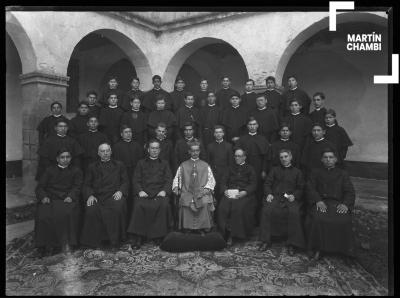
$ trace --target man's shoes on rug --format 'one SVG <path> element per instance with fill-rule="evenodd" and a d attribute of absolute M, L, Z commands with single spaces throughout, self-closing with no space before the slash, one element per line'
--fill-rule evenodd
<path fill-rule="evenodd" d="M 295 251 L 293 246 L 290 245 L 287 247 L 287 251 L 289 256 L 293 256 L 295 253 Z"/>
<path fill-rule="evenodd" d="M 63 253 L 69 255 L 72 253 L 72 250 L 69 244 L 65 244 L 64 246 L 63 244 L 62 251 Z"/>
<path fill-rule="evenodd" d="M 320 251 L 316 251 L 314 254 L 312 251 L 309 251 L 308 255 L 311 262 L 315 262 L 319 260 L 321 256 L 321 255 Z"/>
<path fill-rule="evenodd" d="M 229 236 L 226 242 L 227 246 L 227 247 L 231 247 L 233 245 L 233 241 L 231 236 Z"/>
<path fill-rule="evenodd" d="M 154 243 L 156 246 L 160 246 L 163 240 L 163 238 L 156 238 L 155 240 L 154 238 Z"/>
<path fill-rule="evenodd" d="M 271 246 L 269 242 L 261 242 L 263 243 L 259 244 L 258 250 L 261 251 L 265 251 Z"/>
<path fill-rule="evenodd" d="M 140 249 L 142 245 L 142 237 L 140 236 L 136 236 L 136 240 L 134 241 L 132 245 L 132 249 Z"/>

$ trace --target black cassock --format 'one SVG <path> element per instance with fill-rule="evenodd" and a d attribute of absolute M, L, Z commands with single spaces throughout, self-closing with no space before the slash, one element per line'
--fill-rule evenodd
<path fill-rule="evenodd" d="M 325 116 L 327 111 L 326 108 L 323 107 L 318 110 L 314 109 L 311 113 L 310 111 L 309 117 L 311 120 L 313 124 L 318 123 L 322 125 L 323 127 L 325 124 Z"/>
<path fill-rule="evenodd" d="M 353 145 L 353 144 L 347 133 L 343 127 L 342 127 L 337 124 L 334 125 L 330 127 L 328 126 L 327 125 L 326 130 L 325 138 L 335 144 L 336 148 L 338 151 L 340 159 L 342 162 L 346 158 L 348 147 Z"/>
<path fill-rule="evenodd" d="M 154 131 L 158 124 L 158 123 L 163 122 L 167 127 L 167 137 L 169 138 L 174 135 L 176 127 L 176 118 L 174 114 L 170 111 L 168 110 L 153 110 L 149 115 L 147 125 L 148 123 L 148 136 L 151 138 L 155 138 L 155 131 Z"/>
<path fill-rule="evenodd" d="M 80 115 L 76 115 L 75 117 L 70 120 L 69 135 L 72 137 L 77 138 L 80 134 L 85 133 L 88 129 L 87 123 L 89 119 L 89 115 L 84 115 L 86 116 Z"/>
<path fill-rule="evenodd" d="M 175 163 L 174 148 L 171 140 L 166 138 L 162 140 L 157 139 L 160 143 L 160 151 L 159 158 L 167 161 L 169 165 L 171 170 L 174 169 L 175 165 Z"/>
<path fill-rule="evenodd" d="M 308 208 L 308 212 L 305 223 L 308 242 L 308 249 L 313 250 L 319 250 L 327 252 L 333 252 L 342 253 L 348 255 L 353 255 L 354 241 L 354 237 L 352 227 L 352 216 L 355 200 L 355 190 L 348 174 L 343 170 L 336 167 L 332 169 L 322 168 L 324 169 L 313 169 L 307 183 L 306 196 Z M 322 200 L 327 206 L 327 212 L 323 213 L 316 210 L 316 203 Z M 337 213 L 337 205 L 341 203 L 345 204 L 349 209 L 348 213 L 342 214 Z"/>
<path fill-rule="evenodd" d="M 119 107 L 111 108 L 108 106 L 101 109 L 99 119 L 99 123 L 100 129 L 107 137 L 112 144 L 116 143 L 120 138 L 120 127 L 122 118 L 124 111 Z"/>
<path fill-rule="evenodd" d="M 194 134 L 198 139 L 200 136 L 200 114 L 199 110 L 195 107 L 190 108 L 184 105 L 183 105 L 176 111 L 177 126 L 179 130 L 179 137 L 183 137 L 183 129 L 186 122 L 190 122 L 194 124 Z"/>
<path fill-rule="evenodd" d="M 264 192 L 265 196 L 270 194 L 274 197 L 272 201 L 268 202 L 263 198 L 263 208 L 261 213 L 260 226 L 260 240 L 271 243 L 271 236 L 283 236 L 287 237 L 286 243 L 301 248 L 305 248 L 305 237 L 302 222 L 302 213 L 304 180 L 300 170 L 292 166 L 286 167 L 278 166 L 272 168 L 265 181 L 264 186 Z M 284 196 L 285 192 L 288 195 L 294 195 L 295 199 L 293 202 L 289 202 Z"/>
<path fill-rule="evenodd" d="M 186 90 L 179 91 L 175 89 L 174 91 L 170 93 L 170 95 L 172 106 L 172 110 L 176 115 L 176 113 L 181 107 L 185 105 L 184 99 Z"/>
<path fill-rule="evenodd" d="M 311 136 L 312 124 L 312 123 L 309 117 L 301 113 L 300 113 L 296 115 L 290 114 L 289 116 L 285 117 L 283 122 L 289 124 L 291 132 L 292 132 L 291 136 L 291 140 L 298 145 L 299 145 L 300 152 L 302 152 L 307 137 Z"/>
<path fill-rule="evenodd" d="M 236 109 L 231 106 L 222 111 L 221 120 L 221 124 L 225 126 L 225 136 L 226 140 L 232 143 L 232 137 L 239 137 L 246 132 L 247 118 L 247 113 L 246 108 L 240 105 Z"/>
<path fill-rule="evenodd" d="M 126 198 L 128 194 L 129 183 L 126 169 L 123 163 L 112 159 L 107 162 L 98 161 L 90 165 L 86 174 L 82 191 L 85 205 L 85 211 L 84 222 L 81 237 L 81 244 L 90 247 L 99 247 L 102 240 L 109 240 L 112 245 L 118 245 L 119 241 L 124 241 L 126 238 L 125 232 L 126 228 Z M 91 206 L 87 206 L 87 200 L 92 195 L 97 198 L 97 203 Z M 123 195 L 120 200 L 116 200 L 112 197 L 117 191 L 121 191 Z"/>
<path fill-rule="evenodd" d="M 130 103 L 132 99 L 137 97 L 139 98 L 141 103 L 142 103 L 143 97 L 144 92 L 138 89 L 139 90 L 129 90 L 125 95 L 124 99 L 121 103 L 121 107 L 124 111 L 129 112 L 132 108 L 131 104 Z"/>
<path fill-rule="evenodd" d="M 311 99 L 305 91 L 297 87 L 296 89 L 292 90 L 286 90 L 282 95 L 284 98 L 284 106 L 285 108 L 282 115 L 286 116 L 290 114 L 290 110 L 289 105 L 290 100 L 295 98 L 295 99 L 299 100 L 302 107 L 300 111 L 305 115 L 309 116 L 309 112 L 311 103 Z"/>
<path fill-rule="evenodd" d="M 200 90 L 195 93 L 195 106 L 200 109 L 208 104 L 208 102 L 207 97 L 208 99 L 208 94 L 210 91 L 211 90 L 207 90 L 205 91 Z"/>
<path fill-rule="evenodd" d="M 41 176 L 45 170 L 48 166 L 57 164 L 56 157 L 57 157 L 57 153 L 60 149 L 65 148 L 69 150 L 71 154 L 72 158 L 72 164 L 80 168 L 81 166 L 81 156 L 84 152 L 82 148 L 76 140 L 68 135 L 63 137 L 56 135 L 51 135 L 44 141 L 43 145 L 39 147 L 38 152 L 39 158 L 39 162 L 37 170 L 36 180 L 39 180 Z"/>
<path fill-rule="evenodd" d="M 257 108 L 256 99 L 258 95 L 256 92 L 253 91 L 248 93 L 247 92 L 243 93 L 240 97 L 241 97 L 241 102 L 240 104 L 246 107 L 247 111 L 250 111 Z"/>
<path fill-rule="evenodd" d="M 276 134 L 279 129 L 279 124 L 278 115 L 277 111 L 271 108 L 265 108 L 261 110 L 257 108 L 249 112 L 249 116 L 253 116 L 257 121 L 259 126 L 258 131 L 258 133 L 264 135 L 271 144 L 276 138 Z"/>
<path fill-rule="evenodd" d="M 94 116 L 98 119 L 100 113 L 101 107 L 101 105 L 100 105 L 96 103 L 97 104 L 92 105 L 88 105 L 89 109 L 89 114 L 90 116 Z"/>
<path fill-rule="evenodd" d="M 226 88 L 228 89 L 221 88 L 223 89 L 218 90 L 215 95 L 216 95 L 216 104 L 221 107 L 222 110 L 231 107 L 230 98 L 231 100 L 232 95 L 237 95 L 239 98 L 240 96 L 239 92 L 231 88 Z"/>
<path fill-rule="evenodd" d="M 153 160 L 147 156 L 145 159 L 140 160 L 135 170 L 133 180 L 135 200 L 132 218 L 129 225 L 128 232 L 146 237 L 150 239 L 162 237 L 166 236 L 171 229 L 173 224 L 173 219 L 169 199 L 171 193 L 172 179 L 172 175 L 167 161 L 159 159 Z M 144 198 L 140 198 L 137 194 L 141 191 L 147 192 L 148 197 Z M 166 191 L 166 197 L 157 196 L 160 191 Z"/>
<path fill-rule="evenodd" d="M 232 165 L 222 178 L 220 190 L 221 199 L 217 211 L 218 214 L 217 219 L 219 230 L 224 234 L 226 230 L 230 230 L 232 238 L 233 237 L 244 239 L 251 235 L 255 223 L 254 210 L 256 203 L 255 193 L 257 180 L 255 172 L 252 166 L 245 162 L 243 165 Z M 224 196 L 224 191 L 228 189 L 236 189 L 247 192 L 247 196 L 237 199 L 231 199 Z"/>
<path fill-rule="evenodd" d="M 118 101 L 117 105 L 120 107 L 125 100 L 125 96 L 126 96 L 125 92 L 121 89 L 119 88 L 113 89 L 107 88 L 103 93 L 101 97 L 100 98 L 99 104 L 101 104 L 103 108 L 104 107 L 108 106 L 109 103 L 108 102 L 109 95 L 112 93 L 116 93 L 117 95 Z"/>
<path fill-rule="evenodd" d="M 285 140 L 279 139 L 271 144 L 270 151 L 271 156 L 270 158 L 271 162 L 271 166 L 280 166 L 281 164 L 280 160 L 279 151 L 283 149 L 288 149 L 291 151 L 292 155 L 292 162 L 291 162 L 293 166 L 297 166 L 300 162 L 301 155 L 300 153 L 299 146 L 295 143 L 290 140 Z"/>
<path fill-rule="evenodd" d="M 201 137 L 203 141 L 205 146 L 214 141 L 214 126 L 218 124 L 221 124 L 221 117 L 222 113 L 220 108 L 216 105 L 211 106 L 207 104 L 208 105 L 206 105 L 200 109 L 200 115 Z"/>
<path fill-rule="evenodd" d="M 267 107 L 273 108 L 273 109 L 277 111 L 278 116 L 281 118 L 283 117 L 283 112 L 285 109 L 285 100 L 283 96 L 278 91 L 274 89 L 270 90 L 267 89 L 264 93 L 267 99 Z"/>
<path fill-rule="evenodd" d="M 133 140 L 137 141 L 142 147 L 142 149 L 144 145 L 147 141 L 147 114 L 142 111 L 135 111 L 131 110 L 129 111 L 124 113 L 121 120 L 121 125 L 125 124 L 126 125 L 130 127 L 131 127 L 133 135 Z"/>
<path fill-rule="evenodd" d="M 207 161 L 207 153 L 204 146 L 202 141 L 196 138 L 193 138 L 189 140 L 188 140 L 184 138 L 177 140 L 175 146 L 174 151 L 175 159 L 174 157 L 175 164 L 172 172 L 176 172 L 181 163 L 187 160 L 191 157 L 189 153 L 189 147 L 188 143 L 195 140 L 199 142 L 200 144 L 200 154 L 199 158 L 204 161 Z"/>
<path fill-rule="evenodd" d="M 154 88 L 144 93 L 143 96 L 142 106 L 145 108 L 145 112 L 149 113 L 156 110 L 156 102 L 158 97 L 160 96 L 164 98 L 165 100 L 165 110 L 172 110 L 172 101 L 169 93 L 162 89 L 155 90 Z"/>
<path fill-rule="evenodd" d="M 63 120 L 69 125 L 69 120 L 63 115 L 58 116 L 58 117 L 51 115 L 46 117 L 38 124 L 37 130 L 39 134 L 39 146 L 40 146 L 44 143 L 45 139 L 51 135 L 55 135 L 56 134 L 55 127 L 56 124 L 58 119 L 62 119 Z"/>
<path fill-rule="evenodd" d="M 324 166 L 321 160 L 324 149 L 328 148 L 336 150 L 336 146 L 325 138 L 321 140 L 317 141 L 310 136 L 307 140 L 302 153 L 301 159 L 301 163 L 302 167 L 306 170 L 305 174 L 308 175 L 313 168 L 323 168 Z M 338 157 L 338 162 L 340 165 L 341 161 Z"/>
<path fill-rule="evenodd" d="M 71 165 L 63 169 L 57 165 L 53 165 L 48 167 L 40 179 L 35 191 L 38 202 L 35 217 L 35 245 L 38 247 L 58 247 L 66 244 L 73 245 L 78 245 L 78 229 L 80 210 L 79 206 L 80 194 L 83 180 L 82 175 L 82 171 L 76 167 Z M 50 199 L 50 204 L 42 204 L 41 201 L 45 196 Z M 71 203 L 63 202 L 66 197 L 73 199 Z"/>
<path fill-rule="evenodd" d="M 88 131 L 78 136 L 77 140 L 81 146 L 84 152 L 82 156 L 82 168 L 86 171 L 89 165 L 99 159 L 98 152 L 98 148 L 101 144 L 110 142 L 107 137 L 104 133 L 99 131 Z"/>

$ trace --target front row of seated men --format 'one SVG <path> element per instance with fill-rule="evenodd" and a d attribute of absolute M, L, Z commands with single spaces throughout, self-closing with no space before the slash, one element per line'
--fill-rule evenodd
<path fill-rule="evenodd" d="M 104 240 L 108 240 L 115 251 L 126 238 L 126 232 L 134 237 L 130 239 L 134 248 L 139 248 L 144 238 L 154 240 L 158 245 L 173 228 L 174 220 L 171 208 L 178 207 L 177 228 L 185 233 L 195 231 L 202 235 L 212 230 L 216 216 L 218 229 L 226 239 L 228 246 L 232 245 L 232 239 L 248 239 L 254 228 L 257 204 L 256 193 L 257 178 L 254 168 L 246 162 L 246 151 L 237 148 L 234 152 L 235 164 L 222 176 L 218 190 L 221 197 L 217 205 L 213 191 L 216 185 L 213 173 L 209 165 L 200 159 L 200 145 L 196 140 L 189 144 L 190 159 L 181 163 L 173 179 L 168 162 L 159 158 L 161 143 L 157 140 L 151 140 L 148 145 L 148 156 L 139 161 L 133 175 L 134 205 L 129 223 L 126 205 L 129 191 L 129 183 L 126 168 L 122 162 L 112 159 L 111 147 L 105 143 L 98 147 L 99 160 L 89 165 L 83 181 L 82 171 L 71 164 L 71 152 L 63 148 L 57 155 L 57 165 L 48 167 L 40 180 L 36 190 L 38 205 L 35 224 L 35 240 L 42 256 L 50 253 L 49 248 L 62 247 L 64 252 L 69 253 L 72 246 L 79 244 L 87 247 L 100 248 Z M 302 172 L 291 164 L 292 155 L 290 150 L 282 149 L 279 154 L 281 165 L 272 168 L 264 183 L 264 195 L 260 223 L 260 250 L 267 250 L 274 236 L 284 236 L 289 252 L 292 256 L 295 248 L 307 249 L 313 259 L 319 259 L 320 251 L 341 253 L 352 257 L 353 234 L 352 230 L 351 211 L 354 206 L 355 194 L 353 186 L 346 172 L 335 166 L 337 159 L 335 151 L 327 147 L 322 154 L 323 167 L 312 170 L 305 184 Z M 80 197 L 83 197 L 84 209 L 83 222 L 80 222 Z M 179 200 L 174 207 L 171 193 Z"/>

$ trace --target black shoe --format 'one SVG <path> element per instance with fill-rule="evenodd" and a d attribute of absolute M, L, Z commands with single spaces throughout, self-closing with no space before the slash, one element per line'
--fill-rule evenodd
<path fill-rule="evenodd" d="M 69 244 L 67 244 L 62 247 L 62 251 L 64 254 L 68 254 L 68 255 L 72 253 L 72 250 Z"/>
<path fill-rule="evenodd" d="M 288 246 L 287 251 L 288 251 L 288 255 L 291 256 L 293 256 L 295 253 L 295 251 L 293 247 L 292 246 Z"/>
<path fill-rule="evenodd" d="M 227 247 L 231 247 L 233 244 L 233 242 L 232 237 L 229 236 L 226 243 L 227 245 Z"/>
<path fill-rule="evenodd" d="M 266 242 L 263 242 L 259 247 L 259 251 L 265 251 L 271 246 L 270 243 Z"/>
<path fill-rule="evenodd" d="M 163 239 L 161 238 L 156 238 L 155 240 L 154 238 L 154 243 L 156 246 L 160 246 L 162 242 Z"/>
<path fill-rule="evenodd" d="M 140 249 L 142 245 L 142 238 L 141 236 L 137 236 L 137 238 L 133 246 L 131 247 L 134 249 Z"/>
<path fill-rule="evenodd" d="M 316 262 L 317 261 L 320 259 L 321 255 L 320 256 L 320 251 L 316 251 L 314 255 L 311 260 L 312 261 Z"/>

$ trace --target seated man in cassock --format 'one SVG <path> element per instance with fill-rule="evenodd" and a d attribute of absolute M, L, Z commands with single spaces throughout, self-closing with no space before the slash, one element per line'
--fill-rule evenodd
<path fill-rule="evenodd" d="M 104 143 L 99 146 L 98 153 L 100 160 L 95 162 L 90 165 L 86 174 L 82 191 L 83 197 L 86 203 L 83 229 L 81 236 L 81 244 L 89 247 L 100 248 L 101 244 L 103 240 L 108 240 L 115 251 L 118 248 L 121 241 L 125 240 L 126 218 L 126 198 L 128 194 L 129 183 L 126 168 L 122 162 L 110 158 L 112 153 L 110 144 Z"/>
<path fill-rule="evenodd" d="M 173 180 L 172 189 L 175 195 L 179 196 L 179 219 L 178 228 L 186 232 L 193 231 L 198 232 L 202 235 L 210 231 L 214 225 L 213 220 L 213 213 L 215 210 L 213 192 L 215 185 L 215 180 L 210 166 L 205 162 L 199 159 L 200 151 L 200 142 L 194 141 L 189 143 L 189 151 L 191 158 L 180 165 Z"/>
<path fill-rule="evenodd" d="M 83 175 L 80 169 L 70 164 L 71 162 L 71 152 L 65 148 L 61 148 L 57 154 L 57 165 L 53 165 L 49 166 L 41 177 L 36 189 L 36 195 L 38 203 L 36 211 L 35 222 L 35 245 L 39 247 L 40 255 L 43 256 L 53 248 L 62 247 L 64 252 L 69 253 L 72 245 L 78 245 L 78 239 L 79 201 L 83 179 Z"/>
<path fill-rule="evenodd" d="M 282 149 L 279 154 L 281 165 L 272 168 L 267 177 L 264 184 L 264 192 L 266 197 L 263 201 L 263 208 L 261 213 L 260 226 L 260 239 L 262 242 L 258 249 L 265 250 L 270 246 L 272 236 L 285 236 L 289 255 L 294 255 L 294 247 L 305 248 L 305 241 L 301 214 L 303 187 L 304 189 L 304 180 L 301 171 L 291 164 L 292 158 L 292 152 L 288 149 Z"/>
<path fill-rule="evenodd" d="M 250 236 L 254 226 L 254 217 L 255 195 L 257 180 L 254 168 L 246 162 L 246 153 L 243 149 L 237 148 L 234 153 L 235 165 L 230 166 L 228 171 L 223 175 L 220 188 L 221 198 L 218 208 L 218 228 L 226 240 L 229 247 L 233 244 L 233 238 L 247 239 Z"/>
<path fill-rule="evenodd" d="M 314 254 L 313 260 L 318 260 L 320 256 L 320 252 L 325 252 L 340 253 L 349 256 L 353 256 L 354 242 L 354 237 L 352 227 L 352 210 L 354 209 L 355 197 L 355 191 L 349 176 L 346 171 L 336 167 L 337 159 L 337 153 L 331 148 L 326 148 L 322 154 L 322 158 L 323 168 L 317 168 L 312 170 L 307 182 L 306 193 L 306 197 L 308 209 L 305 225 L 308 243 L 308 248 L 310 255 Z"/>
<path fill-rule="evenodd" d="M 134 173 L 133 181 L 134 195 L 135 202 L 133 212 L 127 232 L 137 235 L 136 240 L 133 244 L 134 249 L 140 248 L 143 238 L 154 239 L 158 246 L 172 228 L 173 222 L 170 204 L 171 185 L 172 175 L 168 162 L 159 158 L 160 148 L 160 142 L 154 139 L 149 141 L 148 148 L 149 156 L 139 161 Z"/>

